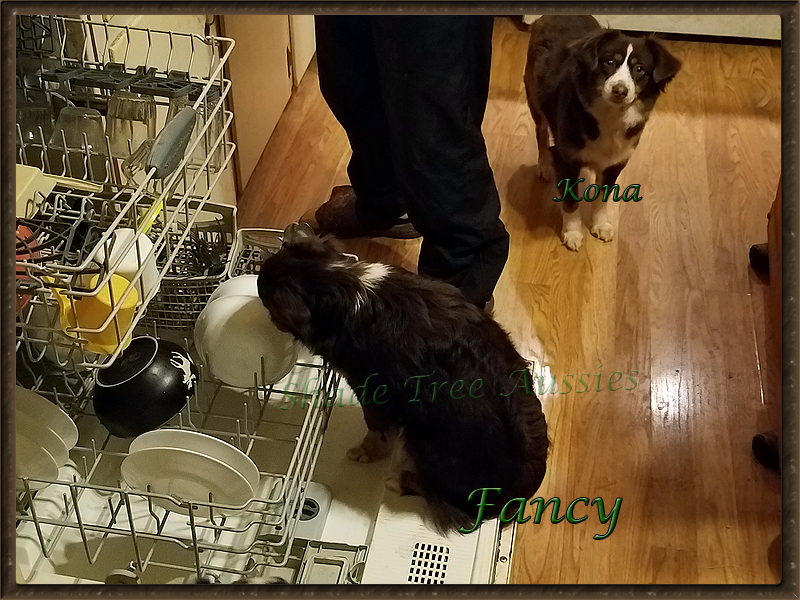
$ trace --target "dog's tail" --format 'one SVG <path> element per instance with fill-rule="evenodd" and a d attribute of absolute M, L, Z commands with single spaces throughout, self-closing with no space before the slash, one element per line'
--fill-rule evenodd
<path fill-rule="evenodd" d="M 476 517 L 469 514 L 462 509 L 450 503 L 443 498 L 434 494 L 425 496 L 428 508 L 430 523 L 434 530 L 441 535 L 448 535 L 449 533 L 456 532 L 463 534 L 461 530 L 470 531 L 475 528 L 476 521 Z"/>
<path fill-rule="evenodd" d="M 486 504 L 481 515 L 482 521 L 497 517 L 507 501 L 515 497 L 529 498 L 533 496 L 540 486 L 545 476 L 550 443 L 545 418 L 542 412 L 534 407 L 527 407 L 524 411 L 526 425 L 520 446 L 528 456 L 520 465 L 513 490 L 503 490 L 498 498 L 493 498 L 493 504 Z M 467 507 L 458 506 L 439 494 L 423 489 L 422 494 L 427 503 L 431 527 L 443 536 L 455 531 L 461 534 L 475 530 L 478 517 L 478 507 L 475 503 Z"/>

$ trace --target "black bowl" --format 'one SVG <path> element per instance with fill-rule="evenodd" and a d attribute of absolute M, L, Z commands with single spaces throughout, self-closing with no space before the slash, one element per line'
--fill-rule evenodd
<path fill-rule="evenodd" d="M 115 436 L 124 438 L 136 436 L 159 427 L 168 421 L 182 409 L 195 392 L 198 372 L 188 353 L 178 344 L 148 336 L 133 338 L 128 348 L 109 366 L 98 371 L 93 397 L 94 410 L 102 424 Z"/>

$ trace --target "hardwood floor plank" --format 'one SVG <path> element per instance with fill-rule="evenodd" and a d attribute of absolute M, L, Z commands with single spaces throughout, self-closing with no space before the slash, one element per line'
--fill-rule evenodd
<path fill-rule="evenodd" d="M 652 358 L 651 372 L 653 455 L 666 458 L 671 476 L 654 478 L 650 505 L 691 507 L 696 536 L 698 578 L 701 583 L 775 583 L 767 567 L 766 545 L 780 530 L 779 508 L 780 502 L 776 487 L 777 478 L 755 462 L 750 451 L 750 441 L 763 408 L 756 359 L 753 314 L 747 294 L 654 286 L 652 296 Z M 756 546 L 746 540 L 761 539 Z M 680 464 L 672 464 L 678 456 Z"/>

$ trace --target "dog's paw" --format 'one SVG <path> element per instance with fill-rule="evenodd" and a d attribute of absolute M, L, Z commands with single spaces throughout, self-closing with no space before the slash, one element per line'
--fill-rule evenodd
<path fill-rule="evenodd" d="M 609 223 L 599 223 L 592 226 L 591 230 L 591 234 L 602 241 L 609 242 L 613 240 L 615 235 L 615 230 L 613 226 Z"/>
<path fill-rule="evenodd" d="M 386 489 L 398 495 L 404 495 L 404 493 L 400 480 L 397 476 L 386 476 L 384 479 L 384 484 Z"/>
<path fill-rule="evenodd" d="M 375 462 L 377 459 L 369 454 L 362 445 L 360 445 L 349 449 L 346 454 L 347 458 L 355 462 L 364 463 L 368 463 Z"/>
<path fill-rule="evenodd" d="M 580 231 L 567 231 L 562 234 L 562 240 L 565 246 L 570 250 L 574 251 L 578 251 L 582 245 L 583 235 Z"/>
<path fill-rule="evenodd" d="M 549 182 L 555 181 L 556 178 L 555 171 L 552 160 L 548 155 L 548 159 L 540 158 L 537 167 L 539 177 L 542 181 Z"/>

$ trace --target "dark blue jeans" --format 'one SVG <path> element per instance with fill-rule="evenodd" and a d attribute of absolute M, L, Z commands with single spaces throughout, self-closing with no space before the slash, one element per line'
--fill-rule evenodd
<path fill-rule="evenodd" d="M 508 259 L 509 236 L 500 218 L 500 202 L 481 129 L 488 96 L 493 18 L 481 16 L 336 16 L 316 16 L 317 56 L 321 93 L 348 135 L 353 154 L 347 170 L 358 200 L 356 210 L 362 224 L 374 226 L 391 225 L 406 212 L 423 239 L 418 268 L 420 273 L 449 282 L 459 288 L 468 300 L 481 307 L 488 301 Z"/>

